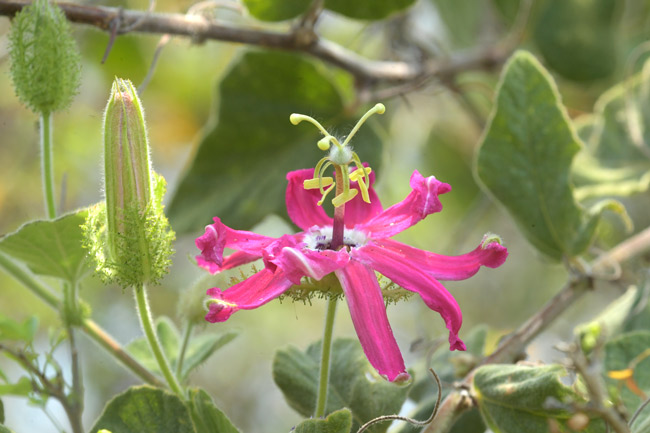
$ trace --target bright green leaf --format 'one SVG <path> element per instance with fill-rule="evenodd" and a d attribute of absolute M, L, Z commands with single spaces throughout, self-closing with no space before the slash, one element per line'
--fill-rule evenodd
<path fill-rule="evenodd" d="M 300 0 L 243 0 L 244 4 L 252 16 L 263 21 L 281 21 L 297 17 L 306 11 L 310 5 L 310 1 Z"/>
<path fill-rule="evenodd" d="M 414 4 L 416 0 L 357 0 L 353 1 L 345 0 L 325 0 L 325 8 L 351 18 L 365 20 L 377 20 L 386 18 L 392 14 L 404 10 Z"/>
<path fill-rule="evenodd" d="M 416 0 L 357 0 L 352 2 L 339 0 L 325 0 L 324 8 L 355 19 L 368 20 L 376 20 L 383 19 L 394 13 L 404 10 L 413 4 Z M 297 17 L 306 12 L 309 7 L 311 2 L 303 0 L 244 0 L 244 3 L 250 13 L 258 19 L 266 21 L 279 21 L 286 20 Z"/>
<path fill-rule="evenodd" d="M 650 393 L 650 332 L 646 330 L 627 333 L 609 341 L 605 345 L 605 368 L 609 384 L 616 390 L 616 394 L 630 414 L 634 412 Z M 644 432 L 638 428 L 650 422 L 650 411 L 644 410 L 634 424 L 634 431 Z"/>
<path fill-rule="evenodd" d="M 192 338 L 186 352 L 184 361 L 182 367 L 181 379 L 184 380 L 189 374 L 193 370 L 203 363 L 219 349 L 234 339 L 239 334 L 234 329 L 217 334 L 212 333 L 200 335 Z M 174 363 L 174 368 L 176 367 L 176 363 Z"/>
<path fill-rule="evenodd" d="M 333 131 L 347 131 L 358 120 L 356 116 L 347 117 L 338 91 L 316 64 L 298 55 L 279 52 L 247 52 L 236 62 L 220 84 L 217 123 L 203 139 L 188 172 L 182 178 L 169 207 L 169 216 L 176 232 L 198 232 L 217 215 L 227 225 L 246 230 L 269 214 L 286 215 L 285 202 L 286 174 L 290 171 L 314 166 L 323 155 L 316 147 L 320 132 L 307 122 L 294 127 L 289 121 L 290 114 L 295 112 L 312 115 Z M 368 124 L 363 126 L 353 141 L 356 152 L 376 170 L 381 153 L 381 143 Z"/>
<path fill-rule="evenodd" d="M 164 390 L 145 386 L 131 387 L 123 393 L 118 395 L 109 402 L 90 432 L 96 433 L 101 429 L 105 429 L 115 433 L 196 433 L 188 410 L 181 400 L 175 395 Z"/>
<path fill-rule="evenodd" d="M 22 341 L 28 343 L 32 341 L 36 333 L 38 326 L 38 318 L 34 316 L 27 318 L 22 324 L 11 319 L 5 316 L 0 313 L 0 340 L 11 340 Z"/>
<path fill-rule="evenodd" d="M 617 46 L 618 32 L 617 25 L 620 18 L 620 3 L 616 0 L 548 0 L 536 26 L 535 33 L 535 41 L 549 66 L 564 76 L 574 80 L 592 80 L 607 77 L 615 71 L 617 64 Z"/>
<path fill-rule="evenodd" d="M 297 425 L 293 433 L 348 433 L 351 431 L 352 423 L 352 415 L 349 409 L 345 408 L 336 411 L 327 416 L 325 419 L 312 419 L 306 420 Z"/>
<path fill-rule="evenodd" d="M 231 422 L 223 412 L 216 407 L 211 397 L 203 389 L 191 389 L 189 392 L 189 404 L 190 414 L 194 424 L 196 433 L 239 433 L 239 431 Z"/>
<path fill-rule="evenodd" d="M 0 395 L 10 395 L 26 397 L 31 393 L 33 389 L 31 380 L 27 377 L 23 375 L 16 383 L 8 384 L 0 384 Z"/>
<path fill-rule="evenodd" d="M 571 415 L 567 410 L 550 405 L 549 402 L 564 403 L 569 404 L 573 402 L 584 403 L 585 399 L 560 380 L 566 374 L 564 367 L 557 365 L 536 367 L 509 365 L 486 365 L 478 369 L 474 375 L 473 386 L 478 405 L 485 422 L 496 433 L 549 433 L 549 420 L 555 420 L 563 429 L 567 429 L 566 422 Z M 604 432 L 604 426 L 601 421 L 592 420 L 583 432 L 587 433 Z"/>
<path fill-rule="evenodd" d="M 73 284 L 81 279 L 89 269 L 86 262 L 86 252 L 82 246 L 82 232 L 80 226 L 85 222 L 87 211 L 83 210 L 70 214 L 51 221 L 36 221 L 25 224 L 15 232 L 0 238 L 0 251 L 14 258 L 22 261 L 36 274 L 60 278 Z"/>
<path fill-rule="evenodd" d="M 357 340 L 349 339 L 338 339 L 333 342 L 332 351 L 330 383 L 326 413 L 331 413 L 346 406 L 352 411 L 353 419 L 352 431 L 356 431 L 363 423 L 382 415 L 398 413 L 407 396 L 409 386 L 391 383 L 380 377 L 367 360 Z M 277 351 L 273 363 L 273 379 L 283 393 L 289 405 L 305 417 L 313 416 L 317 394 L 320 354 L 320 343 L 313 343 L 304 353 L 291 346 Z M 367 430 L 372 433 L 385 432 L 390 423 L 379 423 Z"/>
<path fill-rule="evenodd" d="M 602 202 L 588 211 L 576 202 L 569 178 L 572 160 L 581 146 L 563 107 L 556 87 L 551 77 L 531 54 L 521 51 L 515 53 L 505 66 L 498 92 L 496 106 L 482 142 L 477 161 L 477 174 L 485 186 L 508 210 L 525 236 L 539 251 L 557 260 L 565 256 L 572 257 L 579 255 L 588 247 L 594 236 L 602 209 L 619 206 L 616 202 Z"/>

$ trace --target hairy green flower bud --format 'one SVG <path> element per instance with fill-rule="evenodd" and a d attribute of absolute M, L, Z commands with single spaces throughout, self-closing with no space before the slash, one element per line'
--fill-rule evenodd
<path fill-rule="evenodd" d="M 80 82 L 80 55 L 64 13 L 56 6 L 51 4 L 46 0 L 37 0 L 31 5 L 26 7 L 16 15 L 9 35 L 12 79 L 18 98 L 36 113 L 51 113 L 68 106 L 76 93 Z"/>
<path fill-rule="evenodd" d="M 149 148 L 143 111 L 136 91 L 130 81 L 116 79 L 106 108 L 104 121 L 105 163 L 105 206 L 97 206 L 89 212 L 89 218 L 85 226 L 87 245 L 96 261 L 101 274 L 123 286 L 138 286 L 151 282 L 156 283 L 166 273 L 170 263 L 174 235 L 163 212 L 162 201 L 165 190 L 165 180 L 150 169 Z"/>

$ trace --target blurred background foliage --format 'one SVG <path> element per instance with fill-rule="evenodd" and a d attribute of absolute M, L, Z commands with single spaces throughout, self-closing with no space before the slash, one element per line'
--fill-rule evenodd
<path fill-rule="evenodd" d="M 313 166 L 320 157 L 314 131 L 289 125 L 288 115 L 294 111 L 316 116 L 336 131 L 347 132 L 362 110 L 353 77 L 347 72 L 304 55 L 265 50 L 228 43 L 175 37 L 163 50 L 151 80 L 141 96 L 146 113 L 154 168 L 167 179 L 169 215 L 178 234 L 173 268 L 161 286 L 150 292 L 154 314 L 169 316 L 182 328 L 177 302 L 203 274 L 192 262 L 197 252 L 192 242 L 216 214 L 233 227 L 278 235 L 294 229 L 283 220 L 285 171 Z M 478 324 L 488 324 L 488 348 L 537 310 L 566 281 L 566 269 L 539 256 L 519 233 L 510 217 L 479 188 L 473 174 L 474 154 L 494 101 L 500 66 L 465 70 L 443 80 L 434 80 L 402 96 L 381 101 L 388 107 L 385 116 L 372 118 L 356 145 L 362 159 L 375 162 L 378 194 L 385 206 L 401 200 L 409 191 L 408 178 L 414 169 L 452 184 L 452 192 L 442 197 L 444 212 L 432 216 L 397 238 L 417 247 L 444 254 L 459 254 L 473 249 L 488 230 L 502 235 L 511 255 L 500 269 L 482 271 L 469 281 L 445 283 L 460 303 L 465 318 L 461 338 Z M 553 74 L 572 119 L 591 114 L 601 93 L 637 72 L 648 55 L 642 44 L 650 39 L 650 2 L 643 0 L 534 0 L 525 23 L 519 18 L 526 3 L 515 0 L 431 0 L 379 2 L 398 6 L 362 20 L 344 15 L 347 2 L 330 1 L 317 26 L 318 34 L 368 58 L 413 61 L 432 56 L 442 63 L 458 54 L 487 50 L 511 37 L 513 47 L 531 50 Z M 291 343 L 303 349 L 320 337 L 325 302 L 307 304 L 275 301 L 256 312 L 242 312 L 223 324 L 205 326 L 200 332 L 241 329 L 240 335 L 190 377 L 209 391 L 217 404 L 242 431 L 283 431 L 298 421 L 271 380 L 271 360 L 276 349 Z M 55 114 L 55 175 L 61 212 L 82 208 L 102 199 L 102 112 L 115 76 L 141 84 L 148 72 L 160 36 L 129 34 L 119 35 L 105 63 L 101 64 L 109 35 L 86 25 L 72 26 L 83 57 L 82 85 L 69 110 Z M 0 32 L 0 234 L 10 233 L 31 219 L 44 217 L 40 181 L 37 118 L 16 99 L 8 74 L 7 41 L 10 19 L 1 17 Z M 428 342 L 446 336 L 441 319 L 416 299 L 387 309 L 408 367 L 423 359 Z M 92 307 L 94 318 L 125 345 L 141 335 L 130 294 L 115 287 L 105 289 L 97 278 L 86 278 L 80 294 Z M 90 426 L 109 397 L 137 382 L 88 340 L 81 337 L 87 395 L 85 424 Z M 34 314 L 41 318 L 41 332 L 60 325 L 55 313 L 6 275 L 0 274 L 1 312 L 20 321 Z M 231 24 L 288 31 L 294 18 L 305 9 L 304 2 L 287 2 L 287 10 L 265 12 L 265 1 L 244 0 L 251 15 L 218 8 L 215 18 Z M 620 294 L 620 287 L 607 286 L 576 303 L 538 342 L 570 337 L 572 326 Z M 19 431 L 44 431 L 51 428 L 48 419 L 19 400 L 5 399 L 6 423 Z M 650 224 L 647 191 L 624 201 L 639 230 Z M 606 247 L 624 238 L 623 226 L 614 218 L 604 224 Z M 194 3 L 190 1 L 158 0 L 156 11 L 183 13 Z M 340 308 L 334 335 L 354 335 L 347 310 Z M 101 1 L 101 5 L 144 10 L 145 1 Z M 532 345 L 530 359 L 555 359 L 556 354 L 539 349 L 549 344 Z"/>

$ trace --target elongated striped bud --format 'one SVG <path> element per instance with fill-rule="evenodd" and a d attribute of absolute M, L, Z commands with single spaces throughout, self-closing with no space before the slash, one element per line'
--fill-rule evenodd
<path fill-rule="evenodd" d="M 151 171 L 148 141 L 143 111 L 136 91 L 129 80 L 116 79 L 106 108 L 104 120 L 105 206 L 100 206 L 90 217 L 86 229 L 91 233 L 89 245 L 102 274 L 124 286 L 138 286 L 159 280 L 169 267 L 174 235 L 163 212 L 162 199 L 165 189 L 164 179 Z M 106 234 L 98 236 L 102 232 Z"/>

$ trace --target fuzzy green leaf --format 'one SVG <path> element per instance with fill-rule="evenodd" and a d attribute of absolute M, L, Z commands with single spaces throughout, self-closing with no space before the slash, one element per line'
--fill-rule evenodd
<path fill-rule="evenodd" d="M 60 278 L 73 284 L 81 279 L 89 270 L 86 258 L 86 251 L 82 246 L 82 231 L 80 227 L 86 220 L 87 210 L 81 210 L 50 221 L 36 221 L 25 224 L 15 232 L 0 238 L 0 251 L 25 263 L 36 274 Z"/>
<path fill-rule="evenodd" d="M 108 430 L 112 433 L 197 433 L 193 426 L 188 409 L 177 396 L 164 390 L 145 386 L 131 387 L 123 393 L 118 395 L 109 402 L 90 432 L 95 433 L 102 429 Z"/>
<path fill-rule="evenodd" d="M 621 16 L 620 12 L 622 8 L 617 0 L 548 0 L 535 28 L 535 41 L 549 66 L 564 76 L 574 80 L 592 80 L 607 77 L 615 71 L 617 64 L 617 46 L 618 34 L 617 25 Z"/>
<path fill-rule="evenodd" d="M 312 419 L 306 420 L 297 425 L 293 433 L 350 433 L 352 426 L 352 414 L 349 409 L 345 408 L 336 411 L 327 416 L 325 419 Z"/>
<path fill-rule="evenodd" d="M 249 228 L 270 214 L 286 215 L 285 203 L 286 175 L 289 171 L 314 166 L 323 155 L 315 145 L 320 137 L 318 129 L 306 123 L 294 127 L 288 120 L 291 113 L 303 113 L 316 117 L 327 129 L 348 131 L 350 124 L 356 123 L 357 117 L 350 118 L 344 115 L 343 103 L 335 86 L 316 64 L 298 55 L 278 52 L 247 52 L 234 65 L 221 82 L 219 88 L 219 106 L 216 125 L 205 135 L 189 168 L 182 178 L 169 207 L 169 216 L 175 231 L 195 233 L 211 222 L 213 216 L 219 216 L 224 224 L 241 229 Z M 381 143 L 369 125 L 364 125 L 354 139 L 353 144 L 358 154 L 376 170 L 381 152 Z"/>
<path fill-rule="evenodd" d="M 333 342 L 332 349 L 330 384 L 326 409 L 326 415 L 347 406 L 353 413 L 353 432 L 362 424 L 378 416 L 398 413 L 406 398 L 410 386 L 391 383 L 380 377 L 367 360 L 357 340 L 349 339 L 338 339 Z M 305 417 L 313 415 L 317 398 L 320 355 L 320 342 L 311 345 L 305 353 L 292 346 L 276 352 L 273 363 L 273 379 L 281 390 L 290 406 Z M 372 433 L 386 432 L 390 423 L 379 423 L 367 430 Z"/>
<path fill-rule="evenodd" d="M 585 399 L 568 386 L 562 383 L 561 379 L 566 373 L 563 367 L 556 365 L 537 367 L 506 365 L 488 365 L 479 368 L 474 376 L 473 385 L 478 405 L 485 422 L 496 433 L 547 433 L 549 429 L 549 420 L 553 420 L 561 426 L 562 431 L 567 431 L 566 422 L 572 414 L 566 410 L 549 404 L 553 402 L 569 404 L 573 402 L 584 403 Z M 592 420 L 583 432 L 588 433 L 604 432 L 604 424 L 599 420 Z"/>
<path fill-rule="evenodd" d="M 605 208 L 623 212 L 621 205 L 613 201 L 601 202 L 588 211 L 575 201 L 569 175 L 573 158 L 582 146 L 573 129 L 552 78 L 531 54 L 521 51 L 514 54 L 505 66 L 498 92 L 496 105 L 482 142 L 477 161 L 477 172 L 480 179 L 487 188 L 507 209 L 530 243 L 547 256 L 559 260 L 563 257 L 574 257 L 584 252 L 593 239 L 601 213 Z"/>
<path fill-rule="evenodd" d="M 194 423 L 196 433 L 239 433 L 239 431 L 231 422 L 223 412 L 216 407 L 211 397 L 203 389 L 191 389 L 189 392 L 189 400 L 188 404 L 191 417 Z"/>

